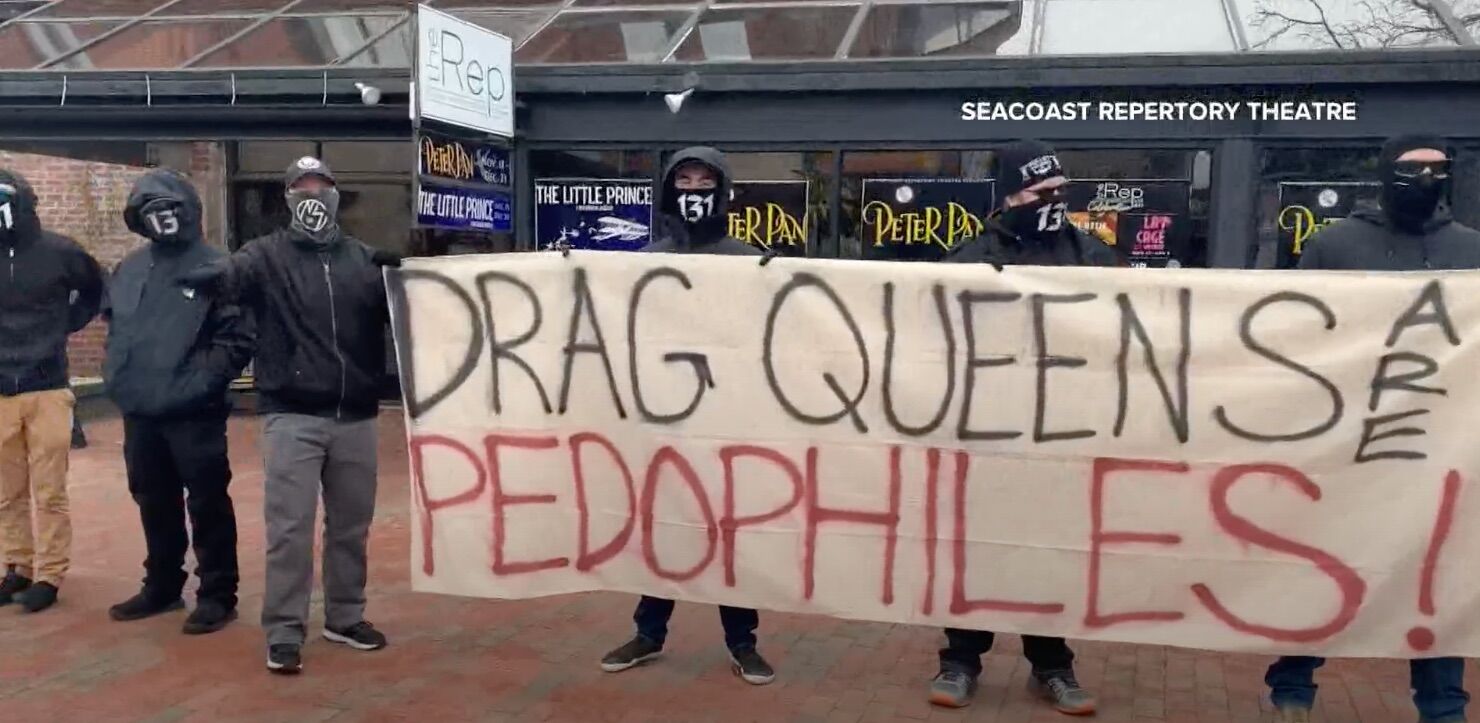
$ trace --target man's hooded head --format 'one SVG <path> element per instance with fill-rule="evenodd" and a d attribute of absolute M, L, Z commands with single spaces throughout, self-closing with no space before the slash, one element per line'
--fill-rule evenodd
<path fill-rule="evenodd" d="M 1020 140 L 1007 145 L 998 151 L 995 181 L 995 192 L 1002 201 L 1002 223 L 1022 240 L 1043 240 L 1059 233 L 1065 222 L 1066 206 L 1062 198 L 1062 187 L 1066 180 L 1064 171 L 1053 148 L 1044 142 L 1033 140 Z"/>
<path fill-rule="evenodd" d="M 202 202 L 197 192 L 188 179 L 177 172 L 166 169 L 156 169 L 145 174 L 135 182 L 123 211 L 125 225 L 134 233 L 147 238 L 156 243 L 170 245 L 186 245 L 200 241 L 203 237 L 203 223 Z"/>
<path fill-rule="evenodd" d="M 732 186 L 730 170 L 722 152 L 710 147 L 693 147 L 681 150 L 674 154 L 665 168 L 657 189 L 656 206 L 661 214 L 684 226 L 691 241 L 702 242 L 717 240 L 727 234 L 728 212 Z"/>
<path fill-rule="evenodd" d="M 1379 173 L 1382 184 L 1381 206 L 1390 221 L 1397 227 L 1418 233 L 1433 216 L 1439 204 L 1447 194 L 1450 166 L 1444 139 L 1428 135 L 1403 135 L 1388 140 L 1381 149 L 1379 160 Z"/>
<path fill-rule="evenodd" d="M 333 173 L 322 160 L 306 155 L 294 162 L 285 173 L 285 198 L 291 218 L 291 228 L 316 244 L 330 244 L 338 238 L 338 214 L 340 199 Z"/>
<path fill-rule="evenodd" d="M 36 212 L 37 200 L 34 191 L 28 182 L 19 174 L 9 170 L 0 169 L 0 245 L 12 246 L 18 242 L 35 238 L 40 232 L 40 222 Z"/>

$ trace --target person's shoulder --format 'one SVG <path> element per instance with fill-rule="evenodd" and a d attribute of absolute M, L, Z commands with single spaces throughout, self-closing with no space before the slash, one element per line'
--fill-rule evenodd
<path fill-rule="evenodd" d="M 42 246 L 53 251 L 75 253 L 86 253 L 85 249 L 81 244 L 71 237 L 54 231 L 44 230 L 40 233 L 39 240 Z"/>
<path fill-rule="evenodd" d="M 240 252 L 252 248 L 259 250 L 264 250 L 274 247 L 279 246 L 287 241 L 287 230 L 279 229 L 257 236 L 253 237 L 245 241 L 237 247 L 236 252 Z"/>

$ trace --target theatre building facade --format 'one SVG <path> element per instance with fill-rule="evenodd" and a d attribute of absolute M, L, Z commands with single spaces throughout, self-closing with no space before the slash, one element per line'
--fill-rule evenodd
<path fill-rule="evenodd" d="M 1272 268 L 1292 266 L 1309 234 L 1373 194 L 1377 149 L 1386 135 L 1422 131 L 1446 136 L 1455 162 L 1450 204 L 1460 219 L 1480 224 L 1480 0 L 936 0 L 440 0 L 429 5 L 510 37 L 515 47 L 516 137 L 414 137 L 407 105 L 414 54 L 413 5 L 357 0 L 3 0 L 0 12 L 0 163 L 28 173 L 39 190 L 45 222 L 80 239 L 104 263 L 114 263 L 134 244 L 119 216 L 128 183 L 147 166 L 167 165 L 192 174 L 207 201 L 208 236 L 230 249 L 284 221 L 281 173 L 298 156 L 319 154 L 340 176 L 344 226 L 373 245 L 419 255 L 518 251 L 553 247 L 636 248 L 648 238 L 652 177 L 669 153 L 688 144 L 712 144 L 728 152 L 737 183 L 730 229 L 739 238 L 789 254 L 841 258 L 931 260 L 977 232 L 993 203 L 993 147 L 1030 136 L 1054 142 L 1071 177 L 1071 218 L 1141 266 Z M 513 218 L 497 229 L 416 228 L 415 169 L 461 157 L 506 159 Z M 74 343 L 74 373 L 95 374 L 101 331 L 92 329 Z"/>

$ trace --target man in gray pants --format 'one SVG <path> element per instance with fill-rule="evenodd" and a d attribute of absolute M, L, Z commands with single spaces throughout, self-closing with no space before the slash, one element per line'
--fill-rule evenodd
<path fill-rule="evenodd" d="M 385 370 L 385 334 L 389 316 L 380 266 L 399 265 L 399 256 L 371 248 L 341 231 L 336 219 L 339 198 L 332 173 L 321 160 L 305 156 L 288 169 L 286 200 L 293 219 L 289 227 L 249 242 L 228 258 L 186 273 L 182 283 L 188 287 L 235 298 L 255 312 L 259 333 L 254 375 L 264 427 L 267 570 L 262 622 L 267 634 L 269 671 L 287 674 L 299 673 L 312 587 L 314 524 L 320 493 L 325 507 L 323 562 L 326 639 L 363 651 L 384 648 L 387 639 L 364 618 L 367 566 L 366 541 L 374 513 L 376 490 L 376 425 L 380 382 Z"/>

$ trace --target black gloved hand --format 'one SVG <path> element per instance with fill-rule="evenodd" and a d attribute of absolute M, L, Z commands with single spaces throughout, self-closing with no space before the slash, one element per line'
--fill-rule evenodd
<path fill-rule="evenodd" d="M 372 254 L 371 262 L 378 266 L 398 268 L 402 265 L 403 255 L 389 251 L 377 249 Z"/>
<path fill-rule="evenodd" d="M 205 291 L 211 291 L 218 287 L 223 279 L 225 270 L 217 265 L 204 265 L 191 270 L 181 275 L 176 281 L 179 286 Z"/>

